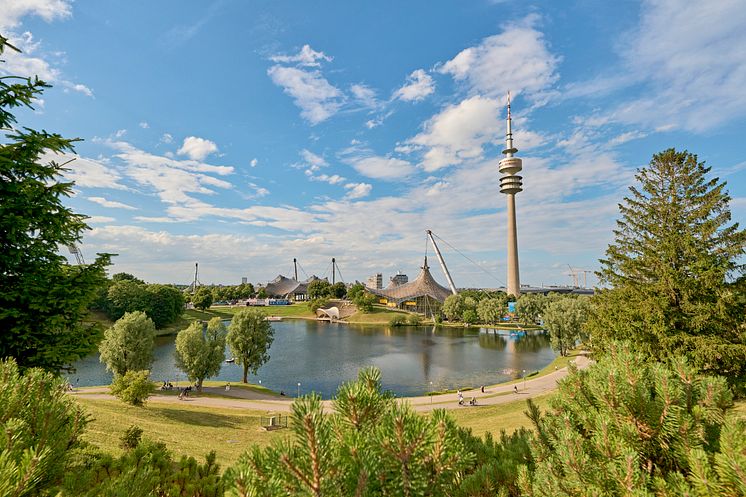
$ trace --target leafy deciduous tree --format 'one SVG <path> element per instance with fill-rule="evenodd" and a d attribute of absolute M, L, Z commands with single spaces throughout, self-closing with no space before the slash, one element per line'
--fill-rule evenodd
<path fill-rule="evenodd" d="M 449 321 L 455 321 L 461 319 L 465 310 L 464 299 L 461 295 L 449 295 L 445 300 L 442 309 L 443 312 Z"/>
<path fill-rule="evenodd" d="M 264 313 L 256 309 L 243 309 L 234 314 L 229 327 L 227 341 L 236 363 L 243 366 L 243 382 L 247 384 L 249 371 L 255 374 L 260 367 L 270 359 L 268 351 L 273 341 L 273 330 Z"/>
<path fill-rule="evenodd" d="M 122 401 L 135 406 L 143 406 L 149 395 L 154 392 L 155 386 L 149 377 L 151 372 L 147 370 L 128 370 L 124 375 L 116 375 L 110 387 L 111 393 Z"/>
<path fill-rule="evenodd" d="M 196 382 L 197 391 L 201 392 L 204 379 L 217 375 L 225 358 L 226 329 L 220 317 L 214 317 L 204 327 L 202 322 L 194 322 L 186 329 L 179 332 L 176 338 L 175 349 L 176 366 L 186 373 L 190 381 Z"/>
<path fill-rule="evenodd" d="M 568 351 L 574 347 L 577 341 L 585 339 L 587 335 L 584 330 L 589 308 L 589 299 L 585 297 L 574 298 L 566 297 L 549 304 L 544 311 L 544 324 L 549 332 L 552 348 L 560 352 L 560 356 L 566 356 Z"/>
<path fill-rule="evenodd" d="M 476 310 L 480 321 L 481 321 L 487 324 L 494 324 L 499 323 L 507 311 L 506 301 L 496 298 L 485 298 L 478 303 Z"/>
<path fill-rule="evenodd" d="M 548 303 L 547 298 L 540 294 L 527 293 L 520 296 L 516 303 L 516 315 L 520 321 L 526 324 L 534 324 L 540 319 L 545 308 Z"/>
<path fill-rule="evenodd" d="M 210 289 L 206 287 L 199 287 L 195 293 L 192 296 L 191 300 L 193 305 L 198 309 L 205 311 L 210 308 L 213 302 L 213 297 L 212 293 Z"/>
<path fill-rule="evenodd" d="M 105 364 L 108 370 L 119 376 L 124 375 L 129 371 L 148 370 L 153 362 L 155 327 L 151 319 L 145 313 L 139 312 L 127 313 L 111 327 L 105 331 L 104 338 L 99 345 L 100 361 Z"/>

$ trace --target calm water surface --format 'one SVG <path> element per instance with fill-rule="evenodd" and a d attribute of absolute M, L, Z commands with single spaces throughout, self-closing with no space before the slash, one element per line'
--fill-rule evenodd
<path fill-rule="evenodd" d="M 556 357 L 545 334 L 513 334 L 477 328 L 453 328 L 360 326 L 301 320 L 288 320 L 272 323 L 276 336 L 270 350 L 270 360 L 249 381 L 292 395 L 297 394 L 299 381 L 301 394 L 316 391 L 326 398 L 331 397 L 341 383 L 355 379 L 360 367 L 375 366 L 382 370 L 384 387 L 401 396 L 418 395 L 433 390 L 497 383 L 521 376 L 523 370 L 529 372 L 540 370 Z M 157 381 L 187 379 L 174 365 L 175 336 L 157 338 L 152 378 Z M 109 384 L 112 378 L 95 354 L 74 364 L 78 372 L 70 376 L 70 383 L 85 386 Z M 234 382 L 241 382 L 242 366 L 224 363 L 218 376 L 212 379 Z M 232 357 L 227 349 L 225 357 Z"/>

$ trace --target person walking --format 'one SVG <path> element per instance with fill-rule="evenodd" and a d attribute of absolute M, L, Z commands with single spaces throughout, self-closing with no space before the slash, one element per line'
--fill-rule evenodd
<path fill-rule="evenodd" d="M 460 389 L 459 389 L 457 393 L 458 399 L 458 403 L 459 405 L 463 405 L 464 401 L 463 399 L 463 395 Z"/>
<path fill-rule="evenodd" d="M 517 385 L 514 385 L 514 391 L 517 395 L 518 391 Z"/>

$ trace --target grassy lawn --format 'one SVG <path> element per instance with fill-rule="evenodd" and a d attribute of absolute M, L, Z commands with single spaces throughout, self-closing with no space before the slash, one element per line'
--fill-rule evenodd
<path fill-rule="evenodd" d="M 344 320 L 349 323 L 368 324 L 388 324 L 392 317 L 402 315 L 406 316 L 410 314 L 405 311 L 395 310 L 381 306 L 374 306 L 371 312 L 365 313 L 359 311 Z"/>
<path fill-rule="evenodd" d="M 315 316 L 308 308 L 307 303 L 298 303 L 296 304 L 277 306 L 256 307 L 254 308 L 259 309 L 269 316 L 273 316 L 301 318 L 312 318 Z M 226 306 L 215 306 L 203 312 L 195 309 L 190 309 L 186 310 L 183 316 L 190 320 L 199 319 L 210 319 L 213 317 L 220 317 L 223 319 L 230 319 L 239 310 L 247 307 L 241 306 L 232 307 Z"/>
<path fill-rule="evenodd" d="M 84 406 L 93 419 L 85 431 L 84 440 L 110 452 L 120 454 L 119 440 L 125 429 L 134 424 L 143 429 L 145 437 L 162 442 L 177 455 L 190 455 L 200 459 L 211 450 L 215 450 L 220 464 L 224 468 L 234 463 L 243 452 L 253 445 L 266 446 L 276 439 L 289 436 L 289 430 L 265 431 L 260 426 L 260 417 L 266 411 L 258 411 L 208 407 L 190 406 L 186 403 L 170 404 L 149 403 L 144 407 L 133 407 L 118 401 L 96 400 L 78 396 L 77 401 Z"/>
<path fill-rule="evenodd" d="M 449 412 L 460 426 L 471 428 L 475 435 L 482 436 L 489 431 L 496 436 L 503 430 L 510 433 L 521 427 L 531 428 L 532 424 L 524 413 L 527 409 L 526 399 L 522 399 L 502 405 L 467 407 L 450 410 Z M 549 394 L 532 399 L 540 408 L 545 409 L 548 405 Z"/>

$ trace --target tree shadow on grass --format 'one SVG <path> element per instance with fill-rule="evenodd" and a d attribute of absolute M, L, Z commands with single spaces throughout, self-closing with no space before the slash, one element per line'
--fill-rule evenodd
<path fill-rule="evenodd" d="M 246 424 L 245 422 L 241 423 L 232 416 L 201 411 L 181 410 L 181 409 L 157 407 L 157 408 L 149 407 L 153 411 L 157 411 L 157 414 L 161 415 L 171 420 L 176 422 L 198 426 L 206 426 L 220 428 L 227 428 L 238 427 L 239 424 Z"/>

